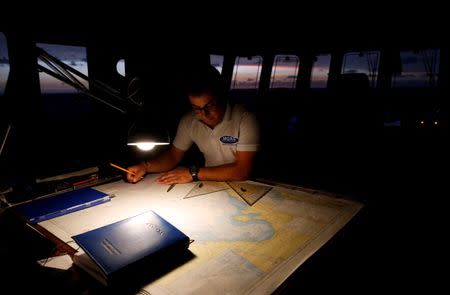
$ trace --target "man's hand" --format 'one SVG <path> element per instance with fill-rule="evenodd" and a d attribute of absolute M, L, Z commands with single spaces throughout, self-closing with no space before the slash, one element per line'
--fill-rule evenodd
<path fill-rule="evenodd" d="M 190 173 L 188 168 L 177 168 L 175 169 L 170 171 L 160 176 L 157 180 L 158 183 L 163 184 L 164 184 L 187 183 L 192 182 L 192 177 Z"/>
<path fill-rule="evenodd" d="M 145 162 L 142 162 L 142 163 L 132 166 L 128 167 L 128 170 L 133 173 L 127 173 L 127 181 L 133 183 L 135 183 L 141 180 L 146 173 L 146 166 Z"/>

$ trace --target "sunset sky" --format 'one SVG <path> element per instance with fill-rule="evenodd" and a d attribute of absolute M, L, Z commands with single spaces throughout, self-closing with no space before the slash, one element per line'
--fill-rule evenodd
<path fill-rule="evenodd" d="M 431 83 L 436 84 L 439 71 L 440 54 L 439 49 L 434 50 L 404 51 L 400 53 L 402 72 L 392 78 L 392 87 L 427 87 Z M 236 57 L 235 66 L 233 72 L 232 88 L 243 89 L 257 89 L 261 72 L 262 56 L 254 56 L 250 59 L 243 57 Z M 72 46 L 38 43 L 37 46 L 42 48 L 50 54 L 87 76 L 88 68 L 86 48 L 77 46 Z M 282 87 L 293 88 L 301 63 L 295 55 L 280 55 L 276 56 L 271 78 L 276 80 L 271 82 L 271 87 Z M 370 64 L 376 75 L 380 58 L 378 50 L 361 54 L 357 52 L 349 52 L 344 57 L 342 73 L 356 72 L 367 73 L 372 80 L 369 69 Z M 331 54 L 318 55 L 311 74 L 311 88 L 325 88 L 327 83 Z M 78 92 L 74 88 L 44 73 L 39 73 L 41 92 L 49 94 L 60 93 L 73 93 Z M 0 96 L 4 93 L 10 69 L 7 42 L 4 34 L 0 32 Z M 223 55 L 210 55 L 211 64 L 221 72 L 223 64 Z M 126 61 L 122 60 L 116 66 L 119 73 L 124 75 Z M 83 79 L 78 79 L 88 88 L 88 82 Z M 376 76 L 374 76 L 371 87 L 376 86 Z M 43 62 L 39 61 L 42 66 L 47 67 Z M 283 60 L 286 56 L 290 56 L 287 60 Z M 429 77 L 432 72 L 434 76 Z"/>
<path fill-rule="evenodd" d="M 86 51 L 85 47 L 61 45 L 57 45 L 38 43 L 37 46 L 43 49 L 48 53 L 87 76 L 88 76 L 88 68 Z M 41 92 L 49 94 L 54 93 L 76 93 L 77 90 L 63 82 L 45 73 L 41 72 L 39 74 Z M 89 87 L 88 82 L 76 76 L 77 78 L 84 86 Z M 43 61 L 39 60 L 38 63 L 44 67 L 49 68 Z"/>

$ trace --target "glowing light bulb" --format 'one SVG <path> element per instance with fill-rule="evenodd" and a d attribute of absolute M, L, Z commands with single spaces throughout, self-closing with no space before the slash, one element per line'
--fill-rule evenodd
<path fill-rule="evenodd" d="M 153 143 L 145 142 L 141 142 L 143 143 L 138 143 L 137 146 L 140 150 L 147 151 L 152 150 L 155 146 L 155 144 Z"/>

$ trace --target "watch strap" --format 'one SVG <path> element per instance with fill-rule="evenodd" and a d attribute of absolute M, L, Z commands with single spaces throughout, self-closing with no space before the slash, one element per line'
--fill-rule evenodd
<path fill-rule="evenodd" d="M 198 175 L 199 169 L 199 168 L 195 166 L 191 166 L 189 169 L 189 171 L 194 182 L 195 181 L 199 181 Z"/>

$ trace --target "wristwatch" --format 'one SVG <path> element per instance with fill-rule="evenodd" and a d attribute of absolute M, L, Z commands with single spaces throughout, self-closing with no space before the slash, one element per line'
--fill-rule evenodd
<path fill-rule="evenodd" d="M 193 181 L 199 181 L 198 175 L 199 171 L 199 168 L 194 165 L 189 168 L 189 171 L 192 177 Z"/>

